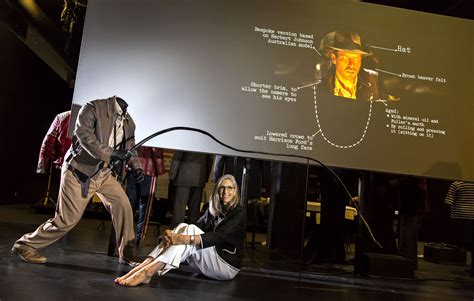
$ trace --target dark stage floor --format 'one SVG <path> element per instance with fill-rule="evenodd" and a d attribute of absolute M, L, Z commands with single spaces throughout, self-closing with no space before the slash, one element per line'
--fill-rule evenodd
<path fill-rule="evenodd" d="M 32 230 L 50 216 L 36 213 L 29 206 L 0 206 L 0 300 L 89 300 L 99 298 L 106 300 L 238 300 L 248 299 L 269 300 L 290 300 L 294 297 L 303 300 L 474 300 L 474 279 L 470 278 L 468 265 L 442 265 L 421 260 L 414 280 L 402 280 L 367 278 L 352 275 L 352 266 L 307 266 L 304 273 L 276 270 L 261 267 L 247 257 L 244 261 L 245 267 L 234 281 L 221 282 L 207 279 L 192 273 L 183 266 L 183 270 L 171 272 L 160 278 L 155 277 L 150 284 L 132 288 L 123 288 L 114 284 L 113 279 L 127 272 L 130 268 L 118 264 L 117 259 L 106 255 L 111 222 L 94 219 L 84 218 L 75 229 L 68 234 L 67 238 L 41 251 L 48 259 L 48 263 L 42 265 L 26 264 L 17 257 L 9 254 L 13 242 L 21 235 Z M 253 255 L 268 266 L 287 268 L 291 265 L 291 260 L 274 263 L 265 257 L 267 253 L 257 249 Z M 139 255 L 145 255 L 154 247 L 156 236 L 152 228 L 147 238 L 139 250 Z"/>

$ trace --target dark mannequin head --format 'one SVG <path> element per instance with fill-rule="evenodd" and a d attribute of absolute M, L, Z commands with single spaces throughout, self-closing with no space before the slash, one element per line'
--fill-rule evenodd
<path fill-rule="evenodd" d="M 119 97 L 116 97 L 116 100 L 120 107 L 123 111 L 124 112 L 126 112 L 128 105 L 125 101 L 125 100 Z"/>

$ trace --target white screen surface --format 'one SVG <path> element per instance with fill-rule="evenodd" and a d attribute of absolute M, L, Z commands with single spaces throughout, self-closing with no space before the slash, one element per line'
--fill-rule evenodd
<path fill-rule="evenodd" d="M 117 95 L 129 102 L 129 110 L 137 125 L 136 142 L 153 133 L 170 127 L 185 126 L 207 131 L 223 142 L 240 149 L 305 156 L 317 159 L 331 166 L 451 179 L 474 180 L 473 55 L 473 25 L 470 21 L 360 3 L 317 1 L 227 1 L 89 0 L 73 103 L 80 105 L 92 100 Z M 322 39 L 332 31 L 359 33 L 362 46 L 373 55 L 364 59 L 360 71 L 376 75 L 379 88 L 400 100 L 387 102 L 386 96 L 371 100 L 359 99 L 355 100 L 332 96 L 323 88 L 324 63 L 328 61 L 320 47 Z M 232 155 L 243 155 L 222 147 L 200 133 L 176 131 L 152 139 L 146 144 L 160 147 Z M 254 155 L 263 158 L 289 160 L 293 159 Z"/>

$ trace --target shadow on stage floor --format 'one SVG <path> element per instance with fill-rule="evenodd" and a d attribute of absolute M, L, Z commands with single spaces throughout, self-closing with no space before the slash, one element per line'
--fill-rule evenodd
<path fill-rule="evenodd" d="M 23 234 L 32 231 L 50 216 L 36 213 L 28 206 L 10 206 L 0 206 L 0 300 L 87 300 L 98 298 L 110 300 L 190 300 L 290 300 L 296 298 L 303 300 L 471 300 L 474 296 L 474 280 L 469 277 L 468 266 L 442 265 L 421 260 L 415 279 L 403 280 L 368 278 L 353 275 L 353 267 L 349 265 L 316 265 L 300 266 L 304 272 L 297 272 L 298 262 L 290 258 L 282 258 L 278 260 L 261 246 L 249 250 L 244 259 L 244 266 L 237 278 L 232 281 L 219 281 L 211 280 L 193 273 L 185 265 L 179 270 L 170 272 L 162 277 L 154 277 L 150 284 L 132 288 L 126 288 L 115 285 L 113 279 L 126 273 L 130 268 L 118 264 L 117 258 L 106 256 L 111 222 L 101 220 L 84 218 L 65 238 L 40 252 L 48 258 L 48 263 L 40 265 L 23 263 L 18 257 L 10 255 L 10 250 L 14 241 Z M 156 243 L 158 230 L 149 229 L 148 235 L 139 249 L 139 255 L 144 256 L 153 249 Z"/>

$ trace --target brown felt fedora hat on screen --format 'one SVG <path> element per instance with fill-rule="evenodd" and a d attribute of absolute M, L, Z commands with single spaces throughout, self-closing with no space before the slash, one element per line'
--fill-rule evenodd
<path fill-rule="evenodd" d="M 345 32 L 336 31 L 326 34 L 321 40 L 319 48 L 322 54 L 329 57 L 330 52 L 334 50 L 360 54 L 364 56 L 372 55 L 372 53 L 364 48 L 361 43 L 360 34 L 353 32 Z"/>

